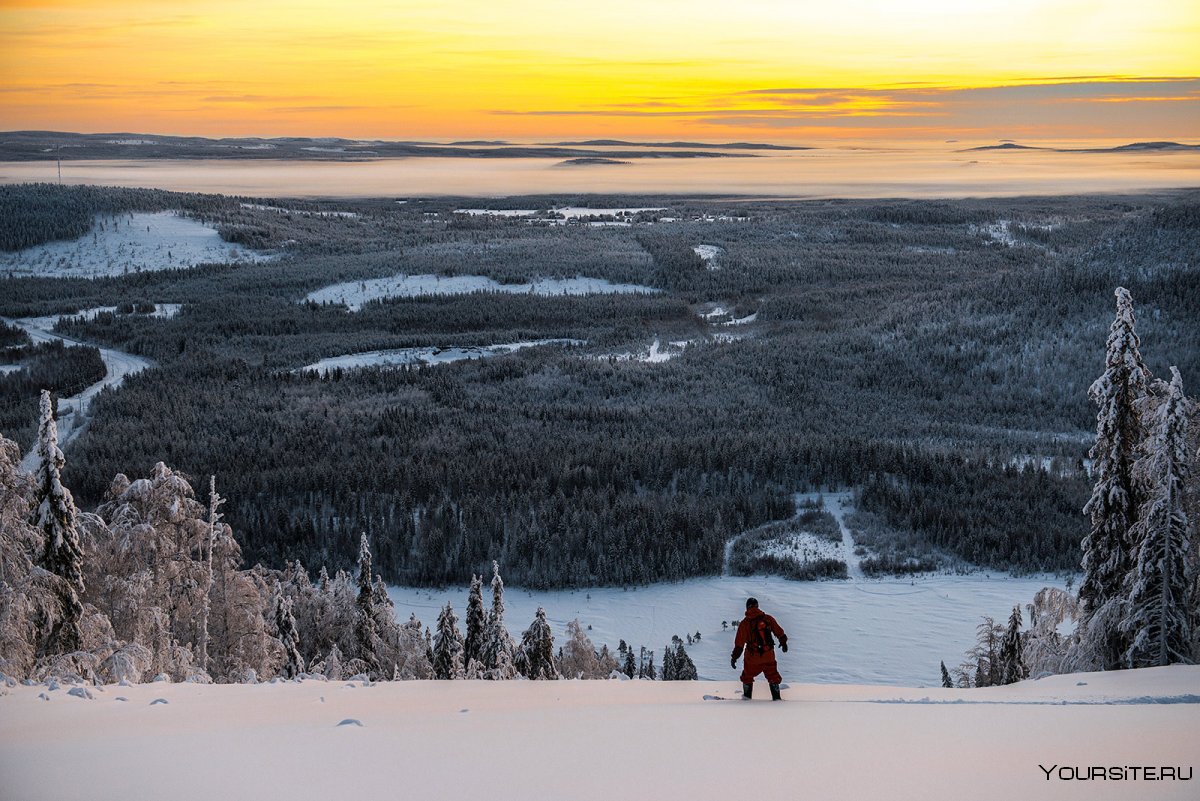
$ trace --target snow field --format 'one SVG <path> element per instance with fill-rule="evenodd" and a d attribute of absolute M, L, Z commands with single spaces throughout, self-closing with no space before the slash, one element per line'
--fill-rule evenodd
<path fill-rule="evenodd" d="M 75 240 L 50 242 L 13 253 L 0 254 L 0 273 L 19 276 L 76 277 L 116 276 L 128 272 L 190 267 L 203 263 L 234 263 L 264 261 L 273 257 L 236 244 L 225 242 L 215 229 L 172 212 L 97 215 L 92 231 Z"/>
<path fill-rule="evenodd" d="M 764 801 L 805 799 L 1055 799 L 1194 799 L 1195 782 L 1068 782 L 1047 779 L 1039 765 L 1112 765 L 1195 766 L 1195 733 L 1200 720 L 1200 667 L 1174 666 L 1109 674 L 1079 674 L 980 690 L 918 690 L 864 686 L 791 685 L 780 702 L 703 701 L 705 695 L 732 696 L 737 683 L 611 681 L 362 683 L 308 681 L 250 685 L 151 684 L 87 688 L 93 699 L 69 696 L 69 687 L 15 686 L 0 698 L 0 769 L 6 798 L 56 800 L 155 798 L 189 801 L 290 798 L 393 797 L 456 801 L 479 791 L 495 799 L 550 798 L 609 801 L 625 792 L 662 798 L 724 801 L 744 796 L 748 783 Z"/>
<path fill-rule="evenodd" d="M 351 311 L 359 311 L 365 303 L 378 299 L 416 297 L 431 295 L 450 295 L 489 292 L 550 296 L 559 295 L 613 294 L 650 294 L 660 292 L 655 288 L 633 284 L 615 284 L 603 279 L 580 277 L 565 279 L 538 278 L 529 283 L 515 284 L 502 284 L 486 276 L 399 275 L 393 277 L 345 282 L 325 287 L 307 295 L 304 302 L 344 304 Z"/>
<path fill-rule="evenodd" d="M 508 354 L 527 348 L 551 345 L 573 346 L 586 344 L 583 340 L 569 339 L 547 339 L 541 340 L 479 346 L 438 348 L 430 347 L 385 350 L 357 353 L 327 358 L 300 368 L 303 371 L 314 370 L 325 374 L 338 368 L 349 369 L 368 367 L 398 367 L 416 364 L 427 366 Z"/>
<path fill-rule="evenodd" d="M 738 674 L 729 667 L 736 621 L 742 617 L 746 597 L 757 597 L 763 610 L 776 617 L 789 636 L 790 652 L 777 654 L 784 681 L 929 687 L 940 686 L 939 661 L 953 669 L 975 641 L 976 628 L 984 614 L 1005 620 L 1013 605 L 1030 603 L 1038 589 L 1064 585 L 1055 577 L 1020 577 L 981 573 L 969 575 L 930 574 L 914 578 L 800 582 L 772 577 L 712 577 L 632 588 L 594 588 L 587 590 L 534 591 L 507 586 L 505 622 L 516 640 L 532 621 L 539 606 L 545 608 L 558 646 L 565 640 L 565 624 L 578 617 L 597 650 L 605 643 L 614 654 L 621 638 L 636 649 L 643 645 L 655 652 L 656 665 L 661 665 L 661 652 L 673 635 L 702 634 L 701 642 L 686 647 L 702 680 L 733 680 Z M 425 625 L 432 625 L 447 601 L 460 613 L 466 608 L 467 587 L 436 590 L 393 586 L 388 589 L 402 623 L 414 612 Z"/>

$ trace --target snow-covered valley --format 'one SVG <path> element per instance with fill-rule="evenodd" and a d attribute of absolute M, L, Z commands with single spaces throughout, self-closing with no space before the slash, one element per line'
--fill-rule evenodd
<path fill-rule="evenodd" d="M 1031 603 L 1036 592 L 1046 586 L 1062 587 L 1061 579 L 1045 576 L 1016 578 L 998 574 L 979 573 L 968 575 L 926 575 L 915 578 L 870 580 L 859 577 L 844 581 L 793 581 L 772 577 L 713 577 L 639 587 L 580 590 L 532 591 L 510 585 L 505 595 L 507 626 L 517 639 L 540 607 L 544 607 L 557 639 L 564 636 L 566 623 L 578 617 L 597 648 L 606 643 L 614 654 L 620 640 L 661 653 L 673 635 L 682 638 L 700 632 L 701 640 L 687 649 L 702 679 L 727 680 L 737 676 L 729 667 L 735 624 L 742 614 L 746 597 L 753 596 L 787 630 L 792 646 L 787 655 L 779 654 L 781 671 L 787 681 L 932 687 L 939 685 L 939 661 L 953 668 L 975 641 L 976 627 L 984 615 L 1004 620 L 1014 605 Z M 412 613 L 429 625 L 447 601 L 460 611 L 466 608 L 467 588 L 439 590 L 391 586 L 389 592 L 401 622 Z"/>
<path fill-rule="evenodd" d="M 191 801 L 293 798 L 392 797 L 455 801 L 476 794 L 495 799 L 548 798 L 607 800 L 628 794 L 697 801 L 739 798 L 752 781 L 754 797 L 765 799 L 959 799 L 1049 801 L 1068 798 L 1194 800 L 1196 780 L 1165 779 L 1160 768 L 1191 778 L 1196 766 L 1195 732 L 1200 725 L 1200 667 L 1178 666 L 1130 671 L 1059 676 L 1002 687 L 965 690 L 791 683 L 781 703 L 710 700 L 734 695 L 737 683 L 617 681 L 495 682 L 275 682 L 257 685 L 150 684 L 83 688 L 0 685 L 0 770 L 4 798 L 49 800 L 154 798 Z M 1093 766 L 1122 771 L 1120 780 L 1076 781 Z"/>

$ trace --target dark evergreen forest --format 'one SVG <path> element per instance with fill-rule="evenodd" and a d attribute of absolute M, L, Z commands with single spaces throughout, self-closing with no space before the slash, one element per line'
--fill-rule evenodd
<path fill-rule="evenodd" d="M 158 364 L 97 399 L 92 422 L 67 451 L 66 481 L 85 507 L 101 501 L 114 474 L 146 475 L 158 460 L 198 479 L 214 472 L 247 560 L 349 567 L 367 531 L 379 571 L 391 581 L 420 584 L 463 583 L 499 558 L 510 581 L 532 587 L 628 584 L 717 573 L 731 535 L 793 514 L 792 493 L 824 486 L 855 487 L 875 533 L 873 569 L 902 571 L 913 559 L 1020 571 L 1077 569 L 1088 483 L 1084 463 L 1096 415 L 1085 390 L 1101 371 L 1115 285 L 1126 286 L 1137 303 L 1143 352 L 1156 375 L 1176 363 L 1190 388 L 1200 382 L 1200 195 L 940 201 L 739 202 L 720 199 L 544 197 L 490 201 L 496 208 L 667 206 L 626 226 L 559 225 L 453 213 L 478 199 L 324 201 L 260 200 L 37 185 L 0 188 L 0 242 L 8 249 L 83 233 L 93 213 L 173 208 L 215 225 L 227 239 L 279 253 L 271 262 L 137 273 L 102 279 L 14 278 L 0 280 L 0 315 L 13 318 L 133 304 L 183 303 L 173 319 L 115 312 L 61 322 L 63 334 L 148 357 Z M 316 288 L 398 274 L 486 275 L 502 283 L 580 276 L 647 285 L 657 294 L 564 296 L 482 293 L 373 301 L 358 311 L 303 301 Z M 421 368 L 340 370 L 324 376 L 297 369 L 321 358 L 376 349 L 490 344 L 551 338 L 585 340 L 583 346 L 530 348 L 507 356 Z M 619 360 L 614 354 L 644 351 L 656 340 L 693 343 L 666 363 Z M 691 248 L 702 242 L 722 248 L 711 269 Z M 4 419 L 4 433 L 28 431 L 29 420 Z M 1066 470 L 1038 470 L 1040 457 L 1058 457 Z"/>

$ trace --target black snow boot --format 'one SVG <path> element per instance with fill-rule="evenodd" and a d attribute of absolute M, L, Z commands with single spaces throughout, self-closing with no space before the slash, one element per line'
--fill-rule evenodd
<path fill-rule="evenodd" d="M 773 701 L 781 701 L 780 685 L 778 684 L 770 684 L 769 687 Z"/>
<path fill-rule="evenodd" d="M 752 696 L 753 687 L 753 683 L 743 683 L 743 700 L 750 700 Z"/>

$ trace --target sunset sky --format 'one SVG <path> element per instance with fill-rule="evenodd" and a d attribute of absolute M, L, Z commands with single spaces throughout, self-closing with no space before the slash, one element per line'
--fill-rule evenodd
<path fill-rule="evenodd" d="M 304 135 L 438 140 L 490 138 L 521 140 L 596 137 L 779 141 L 846 139 L 1196 139 L 1200 134 L 1200 4 L 1194 0 L 923 0 L 820 0 L 606 0 L 597 4 L 541 0 L 457 0 L 339 3 L 316 0 L 61 0 L 0 0 L 0 128 L 243 136 Z"/>

